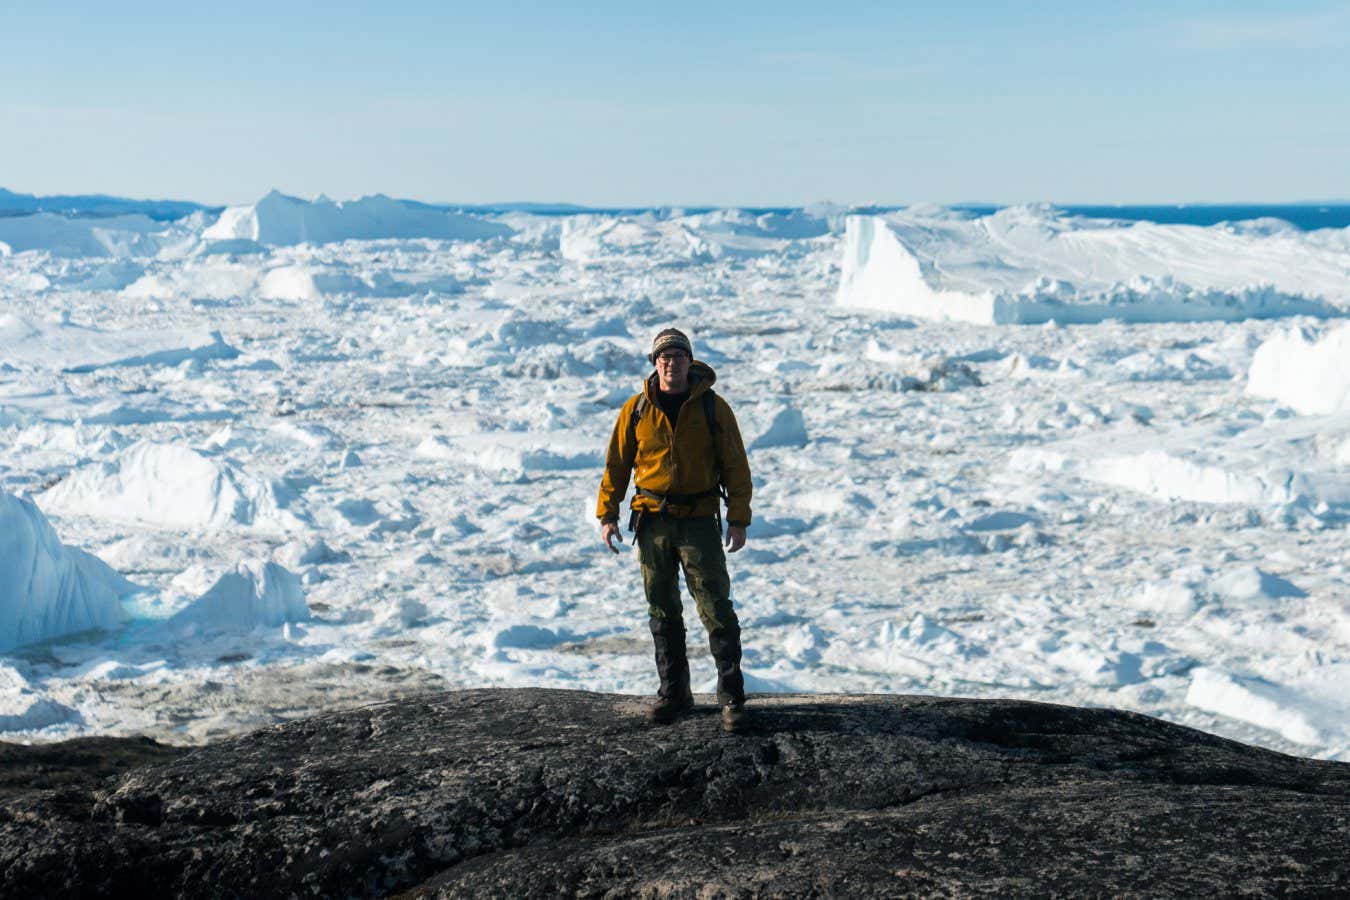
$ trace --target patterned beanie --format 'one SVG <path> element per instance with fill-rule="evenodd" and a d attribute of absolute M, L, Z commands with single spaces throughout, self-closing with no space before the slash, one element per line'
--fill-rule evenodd
<path fill-rule="evenodd" d="M 648 357 L 649 361 L 654 364 L 657 356 L 663 351 L 670 348 L 681 349 L 692 358 L 693 354 L 692 344 L 687 336 L 677 329 L 668 328 L 658 333 L 653 342 L 652 350 Z"/>

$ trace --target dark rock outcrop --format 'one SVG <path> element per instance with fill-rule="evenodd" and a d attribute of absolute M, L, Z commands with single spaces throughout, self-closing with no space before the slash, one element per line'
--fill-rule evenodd
<path fill-rule="evenodd" d="M 714 707 L 704 707 L 674 726 L 648 726 L 637 698 L 535 689 L 448 692 L 289 723 L 183 753 L 146 742 L 106 742 L 137 766 L 97 781 L 120 766 L 104 759 L 102 772 L 66 757 L 48 784 L 31 753 L 62 753 L 51 748 L 4 748 L 0 781 L 0 877 L 5 896 L 495 896 L 692 897 L 975 895 L 1346 895 L 1350 886 L 1350 766 L 1283 756 L 1135 714 L 1022 702 L 898 696 L 776 696 L 755 699 L 750 733 L 723 734 Z"/>

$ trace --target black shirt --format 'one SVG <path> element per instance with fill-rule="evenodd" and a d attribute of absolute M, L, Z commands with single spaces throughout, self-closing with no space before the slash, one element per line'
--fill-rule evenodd
<path fill-rule="evenodd" d="M 680 409 L 691 393 L 688 389 L 680 393 L 667 393 L 658 389 L 657 394 L 658 403 L 671 424 L 672 432 L 678 419 Z"/>

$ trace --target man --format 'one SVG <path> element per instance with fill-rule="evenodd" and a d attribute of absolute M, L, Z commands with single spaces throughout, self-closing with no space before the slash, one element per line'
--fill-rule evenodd
<path fill-rule="evenodd" d="M 609 443 L 597 508 L 604 544 L 617 554 L 619 509 L 632 474 L 637 473 L 630 526 L 638 546 L 660 687 L 648 718 L 659 723 L 673 722 L 693 707 L 678 575 L 680 567 L 708 636 L 717 671 L 717 695 L 724 728 L 733 732 L 746 726 L 739 622 L 733 609 L 721 531 L 721 501 L 724 488 L 727 507 L 726 547 L 733 553 L 743 548 L 750 519 L 751 475 L 741 435 L 729 404 L 710 390 L 717 377 L 708 365 L 694 360 L 691 342 L 683 332 L 670 327 L 656 335 L 649 358 L 656 368 L 641 391 L 623 405 Z"/>

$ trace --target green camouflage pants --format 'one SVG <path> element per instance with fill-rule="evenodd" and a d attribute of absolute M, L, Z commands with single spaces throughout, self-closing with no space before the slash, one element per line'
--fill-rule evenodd
<path fill-rule="evenodd" d="M 686 584 L 695 601 L 699 616 L 709 635 L 729 629 L 739 632 L 739 624 L 730 599 L 730 584 L 720 530 L 713 516 L 682 518 L 647 513 L 643 517 L 637 536 L 641 569 L 651 618 L 681 621 L 683 612 L 677 571 L 683 567 Z"/>

